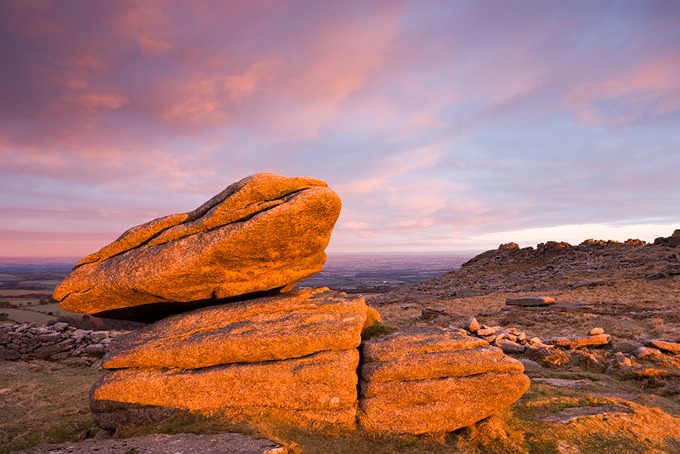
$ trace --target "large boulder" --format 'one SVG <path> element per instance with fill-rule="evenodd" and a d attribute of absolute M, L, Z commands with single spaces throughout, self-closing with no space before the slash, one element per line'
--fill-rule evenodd
<path fill-rule="evenodd" d="M 371 431 L 411 434 L 449 432 L 475 423 L 501 410 L 516 401 L 529 388 L 529 379 L 523 372 L 523 364 L 507 356 L 498 348 L 489 346 L 486 341 L 446 329 L 436 328 L 422 328 L 406 332 L 399 332 L 366 340 L 362 347 L 359 421 L 364 428 Z"/>
<path fill-rule="evenodd" d="M 324 251 L 341 208 L 340 198 L 322 181 L 306 177 L 288 178 L 268 173 L 259 173 L 235 183 L 192 212 L 166 216 L 132 228 L 124 233 L 114 242 L 80 261 L 69 275 L 55 290 L 54 297 L 67 311 L 148 322 L 158 320 L 170 314 L 213 304 L 218 300 L 232 298 L 242 299 L 265 292 L 289 291 L 298 282 L 320 271 L 326 257 Z"/>
<path fill-rule="evenodd" d="M 367 319 L 368 308 L 361 296 L 352 297 L 324 288 L 293 291 L 288 294 L 210 307 L 172 316 L 116 339 L 102 363 L 105 369 L 132 368 L 136 367 L 193 369 L 222 364 L 269 361 L 301 357 L 322 351 L 354 349 L 360 345 L 362 329 Z"/>
<path fill-rule="evenodd" d="M 355 425 L 358 381 L 357 371 L 362 330 L 380 317 L 365 304 L 363 298 L 321 288 L 317 288 L 200 309 L 172 316 L 114 340 L 101 366 L 114 370 L 102 377 L 93 387 L 90 401 L 94 419 L 102 428 L 113 429 L 135 423 L 159 421 L 180 411 L 197 412 L 208 415 L 219 414 L 237 422 L 247 423 L 262 417 L 300 426 L 325 427 L 347 427 Z"/>
<path fill-rule="evenodd" d="M 152 420 L 148 412 L 163 412 L 167 409 L 185 410 L 208 415 L 219 414 L 239 420 L 246 420 L 250 418 L 269 417 L 289 423 L 310 426 L 353 426 L 356 417 L 358 349 L 326 351 L 299 358 L 277 361 L 223 365 L 198 369 L 150 369 L 134 368 L 117 370 L 103 376 L 91 389 L 90 404 L 94 421 L 101 427 L 111 430 L 126 424 Z M 131 404 L 128 409 L 120 404 Z"/>

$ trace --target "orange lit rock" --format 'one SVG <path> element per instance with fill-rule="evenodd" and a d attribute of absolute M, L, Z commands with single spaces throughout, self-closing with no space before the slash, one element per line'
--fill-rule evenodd
<path fill-rule="evenodd" d="M 431 380 L 372 382 L 363 388 L 363 397 L 360 402 L 360 423 L 366 429 L 378 432 L 407 433 L 414 434 L 448 432 L 473 424 L 509 406 L 525 393 L 529 387 L 529 378 L 521 373 L 485 373 L 466 377 L 455 377 Z"/>
<path fill-rule="evenodd" d="M 163 412 L 169 409 L 187 410 L 204 414 L 224 414 L 235 419 L 254 418 L 270 413 L 275 416 L 288 418 L 288 422 L 309 425 L 327 424 L 349 426 L 354 424 L 356 412 L 358 351 L 354 349 L 339 351 L 326 351 L 295 359 L 257 363 L 234 364 L 187 370 L 167 369 L 124 369 L 114 371 L 102 377 L 93 387 L 91 393 L 91 407 L 95 421 L 103 427 L 115 428 L 126 422 L 134 422 L 153 412 Z M 131 419 L 125 405 L 130 405 L 130 410 L 139 414 Z"/>
<path fill-rule="evenodd" d="M 102 366 L 108 369 L 136 367 L 193 369 L 223 364 L 268 361 L 301 357 L 321 351 L 352 349 L 358 347 L 361 341 L 361 332 L 367 320 L 368 309 L 362 297 L 350 296 L 324 288 L 298 290 L 287 294 L 205 308 L 169 317 L 144 328 L 116 339 L 103 361 Z"/>
<path fill-rule="evenodd" d="M 452 330 L 432 327 L 414 329 L 408 332 L 395 333 L 366 340 L 362 347 L 359 421 L 364 428 L 372 431 L 413 434 L 443 432 L 448 432 L 467 426 L 483 419 L 515 402 L 529 388 L 529 379 L 523 372 L 523 366 L 519 361 L 504 355 L 501 349 L 489 346 L 486 341 Z"/>
<path fill-rule="evenodd" d="M 71 273 L 55 290 L 54 297 L 67 311 L 144 321 L 154 321 L 170 314 L 211 304 L 218 299 L 239 297 L 260 292 L 289 290 L 298 282 L 320 271 L 325 260 L 324 251 L 341 208 L 340 198 L 322 181 L 308 177 L 288 178 L 268 173 L 259 173 L 235 183 L 192 212 L 167 216 L 130 229 L 114 242 L 80 261 Z"/>

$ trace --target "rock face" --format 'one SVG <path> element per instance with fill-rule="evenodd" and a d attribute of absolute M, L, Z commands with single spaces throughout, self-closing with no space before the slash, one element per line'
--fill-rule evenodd
<path fill-rule="evenodd" d="M 305 177 L 289 178 L 267 173 L 259 173 L 235 183 L 192 212 L 167 216 L 130 229 L 109 245 L 80 261 L 71 273 L 55 290 L 54 297 L 66 310 L 106 317 L 145 321 L 154 321 L 171 314 L 211 304 L 222 298 L 242 298 L 263 292 L 290 290 L 296 283 L 321 270 L 325 257 L 324 251 L 340 211 L 341 204 L 338 196 L 322 181 Z"/>
<path fill-rule="evenodd" d="M 116 429 L 122 420 L 128 423 L 135 422 L 116 413 L 121 403 L 186 410 L 209 414 L 222 414 L 239 420 L 262 415 L 303 425 L 353 425 L 356 416 L 357 382 L 356 368 L 359 361 L 358 349 L 339 351 L 326 351 L 300 358 L 279 361 L 222 365 L 206 368 L 185 370 L 167 369 L 143 369 L 135 368 L 118 370 L 106 375 L 95 384 L 91 393 L 91 407 L 95 421 L 101 428 Z"/>
<path fill-rule="evenodd" d="M 143 367 L 195 369 L 223 364 L 270 361 L 300 357 L 323 351 L 356 349 L 361 341 L 361 331 L 366 321 L 368 308 L 362 297 L 351 297 L 323 288 L 296 291 L 284 295 L 210 307 L 172 316 L 122 337 L 114 343 L 101 365 L 108 369 Z"/>
<path fill-rule="evenodd" d="M 92 387 L 91 406 L 95 420 L 101 427 L 112 429 L 134 422 L 154 420 L 157 415 L 164 416 L 168 409 L 195 411 L 207 414 L 222 414 L 235 419 L 265 416 L 307 426 L 352 426 L 356 419 L 358 350 L 369 311 L 363 299 L 324 289 L 307 289 L 281 295 L 202 309 L 170 317 L 144 329 L 118 338 L 103 361 L 103 367 L 116 370 L 104 376 Z"/>
<path fill-rule="evenodd" d="M 523 365 L 518 361 L 504 355 L 500 349 L 488 346 L 486 341 L 442 328 L 424 328 L 410 332 L 396 333 L 366 341 L 362 348 L 362 357 L 360 391 L 360 424 L 370 431 L 414 434 L 452 431 L 470 425 L 503 409 L 518 399 L 529 388 L 529 379 L 523 373 Z"/>

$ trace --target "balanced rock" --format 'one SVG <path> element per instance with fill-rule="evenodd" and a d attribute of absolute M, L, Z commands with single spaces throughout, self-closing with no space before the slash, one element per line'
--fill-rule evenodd
<path fill-rule="evenodd" d="M 65 280 L 55 290 L 54 297 L 65 310 L 107 317 L 153 322 L 168 315 L 212 304 L 219 299 L 243 297 L 270 291 L 288 291 L 298 282 L 320 271 L 326 257 L 324 251 L 341 208 L 340 199 L 323 181 L 305 177 L 288 178 L 268 173 L 259 173 L 233 184 L 192 212 L 166 216 L 132 228 L 121 235 L 116 241 L 80 261 Z"/>
<path fill-rule="evenodd" d="M 529 379 L 523 372 L 523 365 L 518 361 L 504 355 L 500 348 L 490 347 L 486 341 L 441 328 L 423 328 L 407 332 L 391 334 L 367 340 L 362 347 L 362 357 L 360 389 L 360 424 L 366 429 L 379 432 L 406 433 L 418 434 L 423 433 L 449 432 L 470 425 L 499 411 L 516 401 L 529 388 Z"/>
<path fill-rule="evenodd" d="M 356 418 L 358 350 L 363 327 L 379 320 L 378 313 L 368 308 L 363 299 L 322 288 L 300 290 L 286 294 L 210 307 L 172 316 L 115 340 L 102 364 L 105 369 L 116 369 L 101 378 L 92 388 L 90 404 L 95 422 L 107 430 L 133 423 L 154 421 L 183 410 L 210 415 L 218 413 L 238 422 L 246 422 L 262 417 L 303 426 L 353 426 Z"/>

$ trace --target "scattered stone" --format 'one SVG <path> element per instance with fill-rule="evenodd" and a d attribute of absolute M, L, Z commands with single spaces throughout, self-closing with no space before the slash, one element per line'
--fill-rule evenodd
<path fill-rule="evenodd" d="M 606 345 L 610 343 L 612 337 L 608 334 L 599 334 L 586 337 L 561 337 L 552 340 L 552 344 L 559 347 L 574 349 L 584 347 L 590 347 Z"/>
<path fill-rule="evenodd" d="M 548 345 L 538 344 L 534 344 L 525 350 L 524 354 L 528 357 L 546 365 L 555 366 L 559 366 L 569 362 L 569 357 L 561 350 Z"/>
<path fill-rule="evenodd" d="M 638 348 L 642 346 L 642 344 L 638 342 L 627 340 L 618 340 L 613 346 L 616 351 L 624 353 L 631 353 L 635 352 Z"/>
<path fill-rule="evenodd" d="M 480 330 L 480 325 L 476 318 L 472 316 L 464 325 L 464 329 L 465 329 L 470 332 L 476 332 L 479 328 Z"/>
<path fill-rule="evenodd" d="M 320 271 L 326 257 L 324 251 L 340 210 L 340 198 L 322 181 L 306 177 L 288 178 L 268 173 L 260 173 L 244 179 L 230 186 L 193 212 L 166 216 L 128 230 L 114 242 L 80 261 L 69 275 L 56 289 L 53 296 L 65 310 L 111 318 L 118 318 L 150 322 L 168 315 L 212 304 L 218 299 L 242 297 L 259 292 L 291 290 L 296 283 Z"/>
<path fill-rule="evenodd" d="M 64 322 L 59 322 L 52 325 L 54 330 L 58 332 L 60 332 L 67 328 L 68 326 L 68 324 Z"/>
<path fill-rule="evenodd" d="M 615 359 L 619 367 L 632 367 L 632 362 L 630 358 L 625 356 L 623 353 L 619 352 L 618 351 L 615 355 Z"/>
<path fill-rule="evenodd" d="M 496 333 L 496 329 L 492 328 L 481 328 L 476 331 L 477 336 L 483 337 L 490 336 L 494 335 Z"/>
<path fill-rule="evenodd" d="M 441 315 L 445 313 L 445 311 L 443 308 L 435 307 L 424 307 L 422 309 L 420 318 L 424 320 L 429 320 Z"/>
<path fill-rule="evenodd" d="M 496 341 L 495 345 L 501 348 L 504 353 L 509 354 L 522 354 L 525 350 L 525 346 L 512 341 L 508 339 L 501 339 Z"/>
<path fill-rule="evenodd" d="M 555 303 L 555 299 L 551 297 L 520 297 L 518 298 L 510 298 L 506 299 L 506 305 L 514 306 L 535 307 L 546 306 L 551 305 Z"/>
<path fill-rule="evenodd" d="M 588 332 L 589 337 L 590 336 L 597 335 L 606 333 L 604 329 L 600 327 L 597 327 L 592 329 Z"/>
<path fill-rule="evenodd" d="M 644 359 L 654 359 L 661 358 L 663 355 L 660 349 L 641 346 L 633 353 L 637 358 Z"/>
<path fill-rule="evenodd" d="M 661 350 L 680 355 L 680 343 L 672 342 L 664 340 L 658 339 L 653 340 L 649 340 L 644 343 L 645 345 Z"/>
<path fill-rule="evenodd" d="M 526 373 L 534 373 L 543 371 L 543 367 L 537 362 L 527 358 L 519 358 L 519 360 L 523 365 Z"/>
<path fill-rule="evenodd" d="M 572 284 L 569 286 L 571 289 L 575 289 L 583 287 L 593 288 L 599 286 L 608 285 L 609 281 L 602 279 L 585 279 Z"/>

